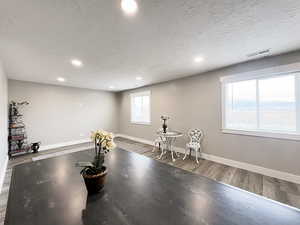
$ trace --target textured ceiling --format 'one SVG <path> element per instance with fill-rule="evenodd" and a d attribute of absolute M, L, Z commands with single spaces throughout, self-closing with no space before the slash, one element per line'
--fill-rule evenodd
<path fill-rule="evenodd" d="M 126 17 L 120 8 L 120 0 L 0 0 L 0 57 L 4 63 L 9 78 L 14 79 L 55 84 L 61 84 L 56 81 L 56 77 L 64 77 L 68 80 L 63 85 L 107 90 L 112 85 L 118 90 L 122 90 L 178 78 L 249 60 L 246 55 L 253 52 L 270 48 L 273 55 L 291 51 L 300 48 L 300 0 L 141 0 L 137 0 L 140 9 L 135 16 Z M 85 66 L 81 68 L 73 68 L 68 61 L 72 58 L 80 58 Z M 197 55 L 206 58 L 203 62 L 197 64 L 193 60 Z M 143 76 L 143 81 L 136 81 L 135 76 Z"/>

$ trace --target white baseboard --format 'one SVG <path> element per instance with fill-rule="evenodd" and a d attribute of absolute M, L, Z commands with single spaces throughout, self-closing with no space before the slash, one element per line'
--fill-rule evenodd
<path fill-rule="evenodd" d="M 145 144 L 154 145 L 154 141 L 150 141 L 145 139 L 135 137 L 123 134 L 118 134 L 114 136 L 116 137 L 120 137 L 128 139 L 135 141 L 140 142 Z"/>
<path fill-rule="evenodd" d="M 200 154 L 204 159 L 212 161 L 226 165 L 246 170 L 264 175 L 288 181 L 295 183 L 300 184 L 300 176 L 298 175 L 293 174 L 276 170 L 263 167 L 239 161 L 232 160 L 230 159 L 217 156 L 205 153 Z M 125 138 L 139 142 L 151 145 L 154 145 L 154 142 L 152 141 L 123 134 L 118 134 L 118 137 L 122 137 Z M 186 149 L 178 147 L 173 147 L 175 151 L 182 153 L 184 153 Z"/>
<path fill-rule="evenodd" d="M 209 160 L 223 164 L 235 167 L 264 175 L 288 181 L 295 183 L 300 184 L 300 176 L 293 174 L 276 170 L 263 167 L 239 161 L 237 161 L 217 156 L 204 153 L 203 154 L 203 158 Z"/>
<path fill-rule="evenodd" d="M 41 146 L 39 150 L 40 151 L 50 150 L 51 149 L 63 147 L 73 145 L 85 143 L 87 143 L 91 141 L 88 137 L 87 139 L 83 139 L 79 140 L 66 142 L 60 143 L 49 145 Z"/>
<path fill-rule="evenodd" d="M 90 149 L 86 147 L 80 147 L 78 148 L 74 148 L 67 150 L 60 151 L 52 153 L 45 154 L 38 156 L 32 158 L 32 161 L 36 161 L 46 159 L 55 157 L 64 155 L 77 152 L 82 151 Z"/>
<path fill-rule="evenodd" d="M 8 156 L 6 156 L 4 163 L 2 167 L 1 169 L 0 167 L 0 195 L 1 193 L 5 177 L 7 167 L 8 161 Z"/>
<path fill-rule="evenodd" d="M 65 142 L 49 145 L 42 145 L 39 150 L 40 151 L 50 150 L 51 149 L 64 147 L 78 144 L 86 143 L 91 142 L 91 139 L 89 138 L 84 138 L 86 139 L 82 139 L 73 141 Z M 121 134 L 115 134 L 114 137 L 117 137 Z"/>

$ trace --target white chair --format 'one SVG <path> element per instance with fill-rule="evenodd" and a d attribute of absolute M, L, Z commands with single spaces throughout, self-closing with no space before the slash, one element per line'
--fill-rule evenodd
<path fill-rule="evenodd" d="M 166 138 L 158 135 L 158 136 L 154 141 L 154 146 L 152 152 L 154 152 L 156 148 L 160 149 L 163 153 L 164 146 L 166 141 Z M 163 129 L 161 128 L 157 130 L 157 132 L 161 132 Z"/>
<path fill-rule="evenodd" d="M 186 159 L 188 150 L 190 150 L 190 154 L 192 149 L 193 150 L 195 151 L 196 158 L 196 162 L 199 163 L 198 158 L 198 152 L 201 153 L 201 143 L 203 136 L 203 132 L 201 130 L 197 129 L 193 129 L 188 132 L 188 135 L 190 139 L 190 142 L 186 144 L 185 154 L 183 160 L 185 160 Z"/>

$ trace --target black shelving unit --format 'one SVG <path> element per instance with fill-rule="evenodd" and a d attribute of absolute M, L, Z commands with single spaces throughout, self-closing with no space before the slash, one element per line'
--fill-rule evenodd
<path fill-rule="evenodd" d="M 8 154 L 10 158 L 11 157 L 15 155 L 24 153 L 28 152 L 32 149 L 31 148 L 27 141 L 27 137 L 25 124 L 23 122 L 23 115 L 19 114 L 18 105 L 26 105 L 29 103 L 25 102 L 21 103 L 11 102 L 9 105 L 9 128 L 8 126 L 9 132 L 8 140 L 9 146 Z"/>

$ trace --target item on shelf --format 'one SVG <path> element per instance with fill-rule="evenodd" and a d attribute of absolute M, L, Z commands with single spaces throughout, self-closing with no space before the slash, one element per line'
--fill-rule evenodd
<path fill-rule="evenodd" d="M 22 106 L 30 104 L 26 101 L 20 102 L 11 101 L 10 106 L 11 107 L 10 110 L 10 115 L 13 116 L 19 116 L 19 107 Z"/>
<path fill-rule="evenodd" d="M 24 141 L 21 139 L 17 141 L 17 145 L 19 149 L 22 149 L 22 145 L 23 147 Z"/>

